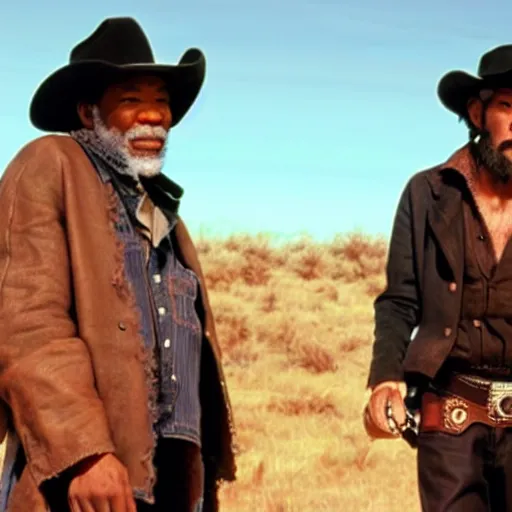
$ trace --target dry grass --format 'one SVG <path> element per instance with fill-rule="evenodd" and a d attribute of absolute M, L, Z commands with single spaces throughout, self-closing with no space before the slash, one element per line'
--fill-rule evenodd
<path fill-rule="evenodd" d="M 385 287 L 384 268 L 387 246 L 385 241 L 356 233 L 337 237 L 331 243 L 319 244 L 305 238 L 289 244 L 278 244 L 267 236 L 235 236 L 221 240 L 199 240 L 198 245 L 218 326 L 237 427 L 239 448 L 237 481 L 221 488 L 221 511 L 293 512 L 342 511 L 413 512 L 419 510 L 416 482 L 414 453 L 403 441 L 370 442 L 363 431 L 361 418 L 373 331 L 373 298 Z"/>

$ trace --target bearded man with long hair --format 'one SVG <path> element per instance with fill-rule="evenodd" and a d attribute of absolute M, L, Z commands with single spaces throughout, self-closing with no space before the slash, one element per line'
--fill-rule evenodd
<path fill-rule="evenodd" d="M 371 393 L 364 412 L 364 425 L 372 438 L 405 438 L 417 451 L 419 494 L 423 512 L 474 511 L 512 511 L 512 149 L 512 45 L 503 45 L 482 55 L 477 78 L 461 70 L 447 73 L 438 84 L 438 93 L 442 104 L 467 124 L 470 140 L 444 163 L 415 174 L 402 192 L 395 218 L 387 262 L 387 287 L 375 300 L 375 337 L 368 382 Z"/>

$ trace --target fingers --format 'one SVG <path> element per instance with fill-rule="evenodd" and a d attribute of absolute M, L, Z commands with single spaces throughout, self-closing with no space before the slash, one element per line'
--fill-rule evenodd
<path fill-rule="evenodd" d="M 110 501 L 110 505 L 109 512 L 128 512 L 128 508 L 126 498 L 126 494 L 122 493 L 111 498 Z"/>
<path fill-rule="evenodd" d="M 399 426 L 405 425 L 406 420 L 406 412 L 404 403 L 401 394 L 399 390 L 391 390 L 388 398 L 391 410 L 391 414 Z"/>
<path fill-rule="evenodd" d="M 112 454 L 107 454 L 92 461 L 72 479 L 68 493 L 68 499 L 72 512 L 136 512 L 136 507 L 129 479 L 128 471 L 118 459 Z"/>
<path fill-rule="evenodd" d="M 401 428 L 406 423 L 406 411 L 402 396 L 401 390 L 396 386 L 383 386 L 373 392 L 368 404 L 368 413 L 376 428 L 387 434 L 399 437 Z"/>
<path fill-rule="evenodd" d="M 405 399 L 405 398 L 407 394 L 407 386 L 405 382 L 401 381 L 402 382 L 398 382 L 398 389 L 403 399 Z"/>
<path fill-rule="evenodd" d="M 399 436 L 400 434 L 400 430 L 399 425 L 395 419 L 393 413 L 393 411 L 390 400 L 386 400 L 386 418 L 388 423 L 388 427 L 391 433 L 395 436 Z"/>
<path fill-rule="evenodd" d="M 127 477 L 119 493 L 111 497 L 110 502 L 110 512 L 137 512 L 135 501 L 131 487 L 131 486 Z"/>
<path fill-rule="evenodd" d="M 368 411 L 372 420 L 377 428 L 388 433 L 392 433 L 389 427 L 388 420 L 386 414 L 386 408 L 388 399 L 388 395 L 389 391 L 387 388 L 381 388 L 381 389 L 373 393 L 371 397 L 370 396 Z"/>
<path fill-rule="evenodd" d="M 71 508 L 71 512 L 96 512 L 96 510 L 90 502 L 89 500 L 86 500 L 82 498 L 77 498 L 75 499 L 71 499 L 70 502 Z M 100 510 L 99 508 L 98 511 Z"/>
<path fill-rule="evenodd" d="M 372 439 L 383 439 L 388 438 L 393 436 L 389 432 L 385 431 L 377 426 L 371 417 L 368 406 L 366 407 L 363 413 L 363 425 L 366 432 L 368 436 Z"/>
<path fill-rule="evenodd" d="M 69 501 L 71 512 L 136 512 L 136 505 L 130 489 L 129 493 L 125 492 L 116 495 L 110 498 L 101 497 L 89 498 L 82 498 L 70 499 Z"/>
<path fill-rule="evenodd" d="M 89 500 L 80 503 L 83 506 L 87 506 L 91 508 L 84 509 L 84 512 L 119 512 L 125 512 L 124 508 L 116 510 L 115 508 L 111 508 L 111 501 L 107 498 L 103 497 L 99 498 L 92 498 Z"/>
<path fill-rule="evenodd" d="M 126 487 L 126 508 L 127 512 L 137 512 L 137 508 L 133 494 L 132 490 L 131 485 L 128 484 Z"/>
<path fill-rule="evenodd" d="M 70 508 L 70 512 L 85 512 L 84 509 L 82 509 L 78 500 L 79 499 L 71 498 L 68 501 L 69 506 Z"/>

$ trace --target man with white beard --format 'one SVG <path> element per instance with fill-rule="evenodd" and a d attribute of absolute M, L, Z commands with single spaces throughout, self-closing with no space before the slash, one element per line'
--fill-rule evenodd
<path fill-rule="evenodd" d="M 195 247 L 177 211 L 184 190 L 161 173 L 169 132 L 185 115 L 200 92 L 206 71 L 203 52 L 190 48 L 176 65 L 156 65 L 147 39 L 138 23 L 130 18 L 106 19 L 95 32 L 71 51 L 70 64 L 55 72 L 40 85 L 32 100 L 30 115 L 34 125 L 45 132 L 61 132 L 36 139 L 19 151 L 0 180 L 0 304 L 0 393 L 5 413 L 7 452 L 0 484 L 0 510 L 17 511 L 125 512 L 142 511 L 218 511 L 218 484 L 235 479 L 234 427 L 213 317 Z"/>
<path fill-rule="evenodd" d="M 109 155 L 117 155 L 125 160 L 126 167 L 119 172 L 125 172 L 137 181 L 139 175 L 150 177 L 154 176 L 161 172 L 163 165 L 165 154 L 168 131 L 161 126 L 135 125 L 123 134 L 116 127 L 108 128 L 102 121 L 98 106 L 94 105 L 92 109 L 93 128 L 94 134 L 101 142 L 103 146 L 102 156 L 109 159 Z M 130 150 L 130 143 L 135 140 L 140 140 L 142 139 L 153 140 L 157 150 L 154 155 L 150 153 L 146 155 L 134 156 Z M 79 138 L 82 134 L 87 141 L 87 129 L 72 133 L 72 135 Z"/>

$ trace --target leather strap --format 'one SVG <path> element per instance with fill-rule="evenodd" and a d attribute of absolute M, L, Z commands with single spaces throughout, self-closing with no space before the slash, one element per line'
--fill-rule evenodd
<path fill-rule="evenodd" d="M 443 392 L 447 392 L 484 407 L 487 405 L 489 397 L 489 392 L 492 380 L 461 374 L 453 374 L 450 378 L 441 388 Z"/>
<path fill-rule="evenodd" d="M 484 406 L 451 394 L 439 395 L 428 391 L 423 394 L 422 400 L 421 417 L 419 432 L 436 431 L 440 431 L 452 434 L 459 434 L 465 431 L 468 427 L 476 422 L 484 424 L 493 427 L 512 427 L 512 419 L 502 419 L 498 420 L 489 416 L 489 411 L 487 405 Z"/>

